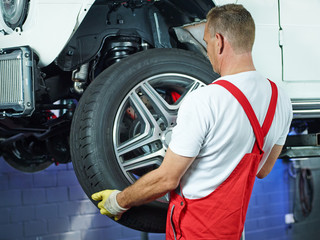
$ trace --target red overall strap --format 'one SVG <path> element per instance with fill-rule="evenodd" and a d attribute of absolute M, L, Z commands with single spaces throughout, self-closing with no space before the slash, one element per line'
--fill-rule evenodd
<path fill-rule="evenodd" d="M 246 113 L 251 124 L 256 138 L 257 145 L 260 151 L 263 152 L 263 148 L 264 138 L 267 134 L 271 126 L 275 112 L 276 108 L 278 93 L 276 85 L 271 81 L 269 80 L 272 90 L 272 94 L 268 110 L 262 128 L 250 103 L 244 94 L 233 84 L 225 80 L 220 80 L 212 84 L 217 84 L 225 88 L 236 98 L 243 108 Z"/>
<path fill-rule="evenodd" d="M 262 152 L 264 138 L 262 129 L 258 120 L 250 103 L 245 96 L 236 86 L 229 82 L 225 80 L 221 80 L 217 81 L 212 84 L 217 84 L 225 88 L 236 98 L 243 108 L 246 113 L 251 124 L 255 135 L 256 136 L 256 140 L 259 150 Z"/>
<path fill-rule="evenodd" d="M 268 79 L 271 85 L 272 90 L 272 94 L 268 110 L 263 124 L 262 129 L 264 136 L 266 136 L 270 128 L 275 114 L 277 102 L 278 96 L 278 90 L 276 84 Z"/>

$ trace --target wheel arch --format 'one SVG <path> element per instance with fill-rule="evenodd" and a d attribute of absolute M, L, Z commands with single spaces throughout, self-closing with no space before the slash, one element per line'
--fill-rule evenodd
<path fill-rule="evenodd" d="M 139 38 L 141 42 L 147 43 L 150 48 L 180 48 L 198 52 L 204 53 L 203 47 L 189 34 L 185 34 L 181 37 L 182 28 L 178 27 L 205 19 L 207 13 L 214 5 L 213 1 L 209 0 L 191 1 L 193 0 L 184 1 L 183 4 L 178 1 L 147 1 L 143 6 L 136 6 L 126 7 L 118 1 L 99 1 L 94 3 L 79 27 L 58 57 L 55 62 L 63 71 L 71 71 L 77 69 L 83 64 L 89 62 L 94 59 L 100 54 L 105 54 L 104 50 L 106 45 L 110 44 L 110 40 L 118 37 L 121 38 Z M 136 50 L 139 51 L 143 50 L 143 48 Z"/>

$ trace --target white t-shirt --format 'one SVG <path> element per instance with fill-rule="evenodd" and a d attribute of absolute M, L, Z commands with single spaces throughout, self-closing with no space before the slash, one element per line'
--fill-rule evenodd
<path fill-rule="evenodd" d="M 196 90 L 190 93 L 183 101 L 179 110 L 177 120 L 177 124 L 173 129 L 171 141 L 169 147 L 175 153 L 182 156 L 191 157 L 197 156 L 196 158 L 181 180 L 181 185 L 184 196 L 190 199 L 197 199 L 208 195 L 213 191 L 229 176 L 245 154 L 251 152 L 255 141 L 255 137 L 250 123 L 243 109 L 237 100 L 224 88 L 218 85 L 212 84 Z M 261 125 L 262 125 L 270 102 L 271 94 L 271 86 L 268 80 L 255 71 L 250 71 L 233 75 L 225 76 L 220 78 L 229 81 L 239 88 L 245 95 L 250 103 Z M 264 145 L 263 149 L 265 153 L 259 165 L 258 171 L 260 170 L 270 153 L 272 148 L 275 144 L 279 145 L 283 145 L 287 136 L 292 118 L 292 106 L 290 100 L 281 88 L 278 87 L 278 99 L 276 111 L 274 119 L 268 134 L 265 139 Z"/>

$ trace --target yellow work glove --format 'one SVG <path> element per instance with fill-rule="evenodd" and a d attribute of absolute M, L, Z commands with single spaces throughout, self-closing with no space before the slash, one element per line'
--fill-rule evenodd
<path fill-rule="evenodd" d="M 96 201 L 100 201 L 98 204 L 98 208 L 100 209 L 100 213 L 114 219 L 116 221 L 118 221 L 123 213 L 129 209 L 127 208 L 120 207 L 116 199 L 117 194 L 121 192 L 118 190 L 103 190 L 92 195 L 91 198 Z"/>

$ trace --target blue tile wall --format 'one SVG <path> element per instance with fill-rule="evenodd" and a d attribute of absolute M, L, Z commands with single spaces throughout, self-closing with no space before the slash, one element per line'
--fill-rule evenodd
<path fill-rule="evenodd" d="M 141 240 L 141 232 L 127 228 L 101 215 L 82 190 L 75 176 L 71 163 L 52 166 L 41 172 L 30 174 L 19 172 L 7 165 L 5 161 L 0 158 L 0 240 L 124 240 Z M 272 172 L 264 180 L 257 179 L 254 188 L 249 206 L 245 228 L 246 240 L 298 240 L 308 236 L 307 231 L 311 232 L 315 239 L 320 239 L 320 227 L 314 227 L 320 225 L 320 208 L 319 203 L 320 195 L 316 194 L 314 211 L 309 221 L 289 225 L 285 223 L 285 215 L 293 212 L 294 186 L 294 180 L 288 174 L 288 162 L 278 159 Z M 165 240 L 165 234 L 148 234 L 150 240 Z M 315 180 L 315 187 L 320 185 L 320 174 L 314 174 L 319 177 Z M 306 237 L 305 239 L 313 239 Z"/>
<path fill-rule="evenodd" d="M 127 228 L 119 224 L 100 214 L 98 210 L 87 197 L 80 186 L 77 180 L 71 163 L 57 166 L 53 165 L 43 171 L 35 173 L 23 173 L 16 170 L 10 166 L 0 157 L 0 240 L 93 240 L 141 240 L 141 232 Z M 165 240 L 165 234 L 150 234 L 149 240 Z"/>
<path fill-rule="evenodd" d="M 246 240 L 252 240 L 257 239 L 261 240 L 268 239 L 272 239 L 276 240 L 281 239 L 291 239 L 287 224 L 285 222 L 285 214 L 290 213 L 289 204 L 289 178 L 287 170 L 288 166 L 284 161 L 278 160 L 270 174 L 265 179 L 256 179 L 248 209 L 246 224 L 245 223 Z"/>

